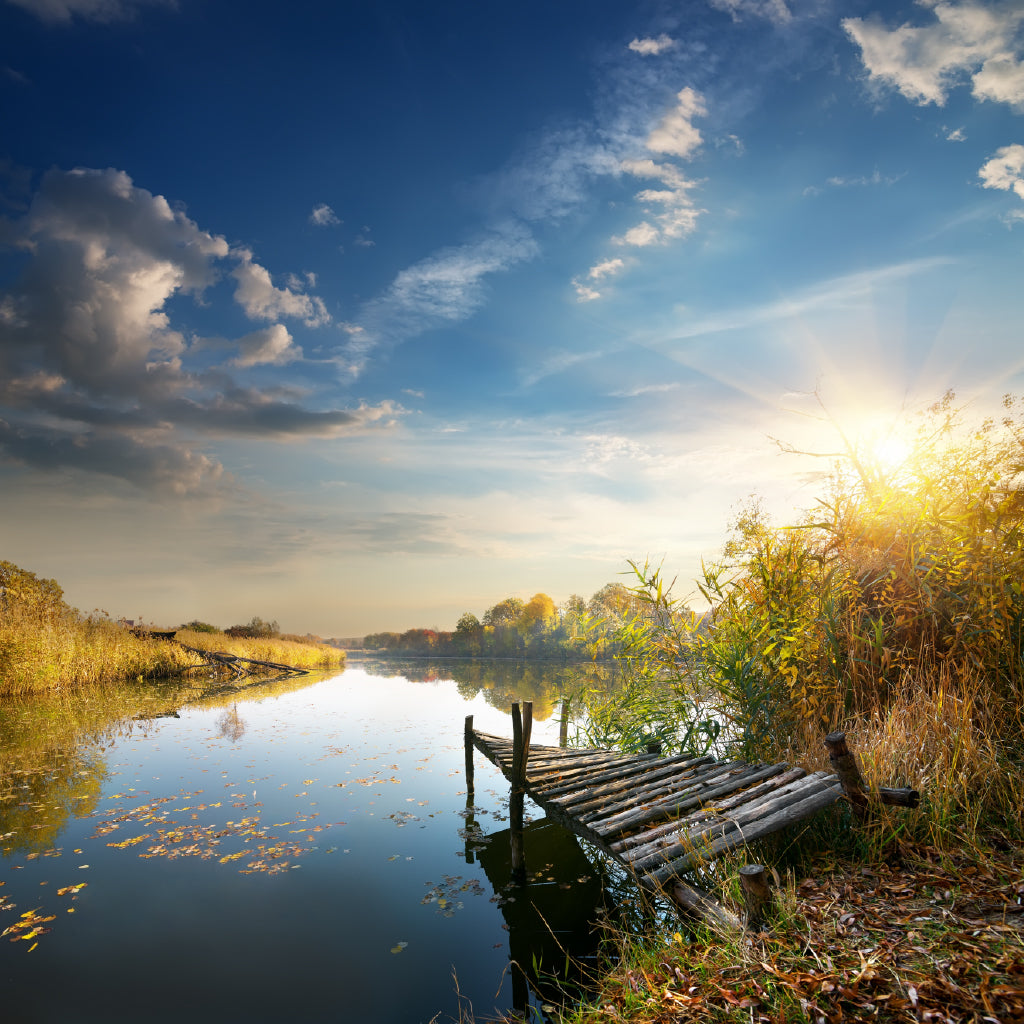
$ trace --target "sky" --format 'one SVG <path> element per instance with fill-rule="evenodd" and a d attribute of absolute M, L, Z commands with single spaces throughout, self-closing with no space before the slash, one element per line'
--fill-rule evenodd
<path fill-rule="evenodd" d="M 807 451 L 835 450 L 837 425 L 855 442 L 881 434 L 949 389 L 978 413 L 1024 387 L 1024 8 L 1013 2 L 838 0 L 554 0 L 338 3 L 195 0 L 0 0 L 0 557 L 61 583 L 74 606 L 171 626 L 195 618 L 225 626 L 261 616 L 290 631 L 346 636 L 423 626 L 451 629 L 464 610 L 480 614 L 506 596 L 590 594 L 644 559 L 662 565 L 683 598 L 751 494 L 783 523 L 823 493 L 824 460 L 783 453 L 775 439 Z"/>

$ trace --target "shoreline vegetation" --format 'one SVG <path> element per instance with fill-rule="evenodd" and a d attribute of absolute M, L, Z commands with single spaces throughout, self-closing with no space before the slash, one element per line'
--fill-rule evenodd
<path fill-rule="evenodd" d="M 740 512 L 720 563 L 707 565 L 698 587 L 709 608 L 710 627 L 698 630 L 658 568 L 635 562 L 636 593 L 651 609 L 618 633 L 628 682 L 619 694 L 589 697 L 590 738 L 631 750 L 654 734 L 668 751 L 714 749 L 735 756 L 829 770 L 825 735 L 846 731 L 870 786 L 911 786 L 922 793 L 919 809 L 880 808 L 862 820 L 843 801 L 795 833 L 752 845 L 746 860 L 759 859 L 779 874 L 768 928 L 730 937 L 698 925 L 685 936 L 662 916 L 633 931 L 610 936 L 606 972 L 561 1019 L 565 1024 L 844 1021 L 1010 1022 L 1024 1020 L 1024 430 L 1021 402 L 1007 395 L 1001 417 L 969 425 L 949 392 L 909 429 L 896 461 L 852 442 L 836 457 L 827 491 L 804 519 L 786 527 L 773 526 L 756 503 Z M 717 888 L 729 908 L 743 914 L 737 860 L 722 862 L 698 881 Z"/>
<path fill-rule="evenodd" d="M 222 632 L 205 623 L 191 622 L 176 631 L 175 641 L 148 635 L 155 630 L 133 629 L 97 611 L 87 616 L 65 603 L 62 590 L 55 580 L 42 578 L 7 561 L 0 561 L 0 698 L 61 689 L 72 689 L 106 682 L 166 680 L 209 665 L 200 655 L 188 651 L 182 644 L 202 650 L 219 652 L 259 661 L 283 663 L 298 669 L 327 669 L 344 665 L 345 653 L 324 643 L 306 638 L 281 636 L 274 625 L 260 620 Z"/>

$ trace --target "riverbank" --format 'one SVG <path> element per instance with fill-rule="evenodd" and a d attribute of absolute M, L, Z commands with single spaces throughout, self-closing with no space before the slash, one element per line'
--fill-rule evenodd
<path fill-rule="evenodd" d="M 205 664 L 204 660 L 176 642 L 129 629 L 99 611 L 86 616 L 63 601 L 63 592 L 55 580 L 43 579 L 8 562 L 0 562 L 0 698 L 55 689 L 84 687 L 104 681 L 117 682 L 150 679 L 168 679 Z M 329 669 L 344 665 L 344 652 L 324 644 L 306 643 L 270 637 L 236 638 L 221 632 L 201 632 L 181 628 L 175 638 L 194 648 L 227 653 L 256 660 L 284 663 L 301 669 Z"/>

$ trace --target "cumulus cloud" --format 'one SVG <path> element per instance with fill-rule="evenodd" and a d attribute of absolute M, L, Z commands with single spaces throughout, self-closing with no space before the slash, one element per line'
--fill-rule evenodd
<path fill-rule="evenodd" d="M 239 355 L 233 360 L 233 364 L 240 367 L 249 367 L 263 364 L 282 365 L 302 357 L 302 350 L 294 344 L 294 340 L 286 328 L 279 323 L 251 333 L 238 340 Z"/>
<path fill-rule="evenodd" d="M 952 88 L 971 81 L 973 95 L 982 100 L 1005 103 L 1024 110 L 1024 69 L 1021 62 L 1021 43 L 1017 37 L 1024 13 L 1019 4 L 999 4 L 930 2 L 922 5 L 933 12 L 934 21 L 920 27 L 907 23 L 891 30 L 878 18 L 844 18 L 842 25 L 849 36 L 860 47 L 862 59 L 871 79 L 895 88 L 908 99 L 920 105 L 931 103 L 942 106 Z"/>
<path fill-rule="evenodd" d="M 695 230 L 699 216 L 704 211 L 696 206 L 690 194 L 698 183 L 686 178 L 677 166 L 648 159 L 623 161 L 622 170 L 636 177 L 658 181 L 664 187 L 659 189 L 642 189 L 635 197 L 648 206 L 651 220 L 644 220 L 612 240 L 617 244 L 635 247 L 644 247 L 686 236 Z"/>
<path fill-rule="evenodd" d="M 172 300 L 190 296 L 199 302 L 229 267 L 236 280 L 238 299 L 250 316 L 267 319 L 290 315 L 315 326 L 327 318 L 320 300 L 275 286 L 247 250 L 231 250 L 223 238 L 200 228 L 185 212 L 135 184 L 124 171 L 79 169 L 47 173 L 26 212 L 10 225 L 13 245 L 24 264 L 19 278 L 0 298 L 0 458 L 41 469 L 98 472 L 169 493 L 192 493 L 222 487 L 231 479 L 215 457 L 203 450 L 212 438 L 231 436 L 284 440 L 308 436 L 331 437 L 391 422 L 404 411 L 391 403 L 347 409 L 309 409 L 279 387 L 274 394 L 239 387 L 222 371 L 211 372 L 199 362 L 208 345 L 194 341 L 192 332 L 171 318 Z M 284 326 L 274 322 L 235 341 L 234 367 L 282 366 L 302 359 L 302 351 Z M 174 302 L 176 317 L 186 307 Z"/>
<path fill-rule="evenodd" d="M 685 87 L 678 93 L 676 106 L 665 115 L 646 140 L 646 146 L 651 152 L 666 154 L 686 159 L 698 148 L 702 141 L 702 137 L 698 129 L 692 123 L 695 117 L 706 115 L 707 111 L 702 97 L 690 87 Z"/>
<path fill-rule="evenodd" d="M 22 8 L 46 23 L 57 24 L 68 24 L 75 18 L 100 22 L 112 22 L 133 19 L 140 8 L 148 6 L 176 7 L 175 0 L 7 0 L 12 4 Z"/>
<path fill-rule="evenodd" d="M 628 49 L 643 56 L 649 56 L 658 55 L 675 46 L 675 41 L 667 35 L 663 33 L 656 38 L 634 38 L 628 45 Z"/>
<path fill-rule="evenodd" d="M 989 161 L 985 163 L 979 171 L 979 176 L 985 188 L 1013 191 L 1019 198 L 1024 199 L 1024 145 L 1015 144 L 1000 148 Z"/>
<path fill-rule="evenodd" d="M 312 210 L 309 216 L 309 222 L 315 226 L 323 227 L 337 225 L 341 222 L 331 207 L 326 204 L 317 204 Z"/>
<path fill-rule="evenodd" d="M 307 327 L 318 327 L 330 322 L 330 317 L 323 302 L 319 297 L 307 295 L 291 287 L 277 288 L 273 285 L 270 273 L 263 267 L 255 262 L 251 251 L 243 247 L 231 251 L 233 255 L 239 263 L 231 273 L 237 283 L 235 298 L 251 319 L 263 319 L 268 320 L 286 317 L 301 319 Z M 293 278 L 292 284 L 302 283 Z"/>

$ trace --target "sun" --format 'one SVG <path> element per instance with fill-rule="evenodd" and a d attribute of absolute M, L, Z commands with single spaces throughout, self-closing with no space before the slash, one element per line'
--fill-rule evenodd
<path fill-rule="evenodd" d="M 912 452 L 912 446 L 902 438 L 894 434 L 888 434 L 871 440 L 868 447 L 872 459 L 878 469 L 888 476 L 899 472 L 906 464 Z"/>

